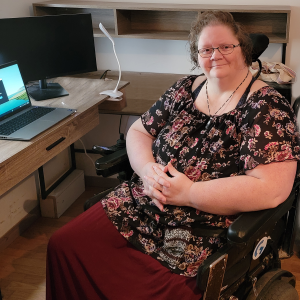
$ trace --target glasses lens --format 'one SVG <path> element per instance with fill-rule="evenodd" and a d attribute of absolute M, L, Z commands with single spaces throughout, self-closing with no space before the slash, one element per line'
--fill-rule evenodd
<path fill-rule="evenodd" d="M 220 45 L 220 46 L 216 48 L 202 48 L 198 50 L 198 52 L 200 55 L 200 56 L 204 58 L 211 57 L 214 51 L 214 49 L 218 49 L 220 53 L 224 55 L 229 54 L 233 52 L 234 48 L 239 46 L 239 44 L 237 45 L 229 44 Z"/>
<path fill-rule="evenodd" d="M 209 57 L 211 56 L 213 52 L 213 48 L 202 48 L 198 50 L 198 54 L 199 53 L 201 57 Z"/>
<path fill-rule="evenodd" d="M 234 46 L 235 45 L 230 44 L 224 44 L 226 45 L 221 45 L 220 44 L 219 49 L 222 54 L 229 54 L 233 52 Z"/>

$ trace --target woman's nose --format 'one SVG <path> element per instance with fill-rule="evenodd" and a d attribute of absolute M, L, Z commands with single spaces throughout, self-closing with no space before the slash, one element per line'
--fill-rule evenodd
<path fill-rule="evenodd" d="M 214 49 L 214 51 L 212 55 L 211 54 L 211 59 L 220 58 L 218 57 L 222 57 L 224 56 L 220 53 L 219 49 Z"/>

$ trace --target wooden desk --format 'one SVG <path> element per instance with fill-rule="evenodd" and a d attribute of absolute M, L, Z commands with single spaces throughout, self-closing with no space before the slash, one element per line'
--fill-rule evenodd
<path fill-rule="evenodd" d="M 0 195 L 3 194 L 55 156 L 99 124 L 98 105 L 109 97 L 104 95 L 99 95 L 100 92 L 109 89 L 114 89 L 116 85 L 116 81 L 105 81 L 97 79 L 85 78 L 63 77 L 53 80 L 53 82 L 58 82 L 69 92 L 69 96 L 42 101 L 32 101 L 33 105 L 43 106 L 62 107 L 77 109 L 75 114 L 65 119 L 28 142 L 18 141 L 10 141 L 0 140 L 0 176 L 1 180 L 0 191 Z M 62 138 L 66 138 L 63 141 L 47 152 L 46 148 Z M 121 81 L 119 87 L 121 89 L 128 85 L 128 82 Z"/>
<path fill-rule="evenodd" d="M 137 72 L 124 71 L 122 74 L 122 80 L 129 81 L 130 85 L 126 88 L 126 92 L 127 106 L 120 111 L 101 109 L 101 104 L 99 107 L 99 113 L 107 114 L 111 114 L 134 115 L 139 116 L 149 109 L 165 92 L 168 88 L 174 84 L 177 80 L 187 75 L 185 74 L 157 73 L 143 72 Z M 75 76 L 78 78 L 82 78 L 87 76 L 90 78 L 100 78 L 104 71 L 98 71 L 96 72 L 92 72 L 88 74 L 81 74 Z M 118 72 L 114 71 L 109 71 L 107 74 L 107 78 L 115 80 L 119 79 L 118 78 Z"/>
<path fill-rule="evenodd" d="M 104 109 L 106 110 L 101 109 L 101 104 L 100 107 L 99 112 L 105 114 L 110 114 L 131 115 L 140 116 L 152 106 L 165 92 L 172 85 L 181 78 L 188 74 L 153 73 L 145 72 L 130 72 L 122 72 L 122 79 L 131 83 L 126 89 L 127 106 L 119 111 L 110 110 Z M 280 92 L 291 103 L 292 94 L 291 92 L 292 84 L 281 85 L 274 82 L 268 82 L 266 83 Z M 116 80 L 118 79 L 118 72 L 109 71 L 106 77 Z M 99 78 L 103 72 L 98 71 L 96 72 L 91 72 L 89 75 L 90 78 Z"/>

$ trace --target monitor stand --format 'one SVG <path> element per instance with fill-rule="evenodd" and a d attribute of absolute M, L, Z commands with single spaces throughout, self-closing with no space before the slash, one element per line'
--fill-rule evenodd
<path fill-rule="evenodd" d="M 28 87 L 27 90 L 29 94 L 34 100 L 38 101 L 61 97 L 66 96 L 70 95 L 69 94 L 59 83 L 47 83 L 46 79 L 42 79 L 44 80 L 39 80 L 39 85 L 33 85 Z"/>

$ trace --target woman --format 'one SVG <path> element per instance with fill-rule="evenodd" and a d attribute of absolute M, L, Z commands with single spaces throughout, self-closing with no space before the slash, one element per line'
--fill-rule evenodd
<path fill-rule="evenodd" d="M 127 136 L 128 157 L 135 172 L 131 181 L 123 183 L 99 203 L 55 233 L 49 243 L 47 269 L 47 299 L 199 299 L 202 293 L 197 289 L 195 278 L 199 265 L 212 253 L 222 246 L 225 241 L 203 233 L 206 228 L 227 228 L 240 212 L 265 209 L 277 206 L 285 200 L 291 191 L 296 173 L 299 148 L 295 131 L 295 118 L 287 101 L 277 92 L 261 81 L 253 79 L 248 69 L 251 64 L 251 43 L 229 13 L 215 11 L 202 13 L 192 27 L 190 43 L 192 61 L 204 71 L 204 76 L 189 75 L 175 83 L 148 112 L 132 125 Z"/>

